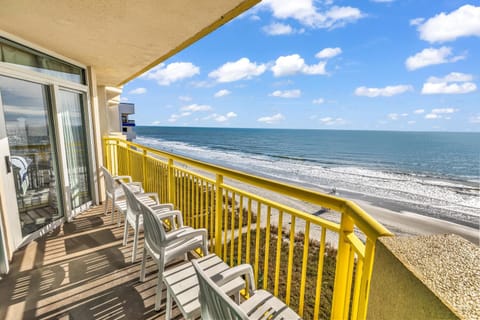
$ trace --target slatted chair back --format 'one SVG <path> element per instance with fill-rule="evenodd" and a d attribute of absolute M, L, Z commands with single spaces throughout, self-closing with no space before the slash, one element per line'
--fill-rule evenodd
<path fill-rule="evenodd" d="M 104 166 L 101 166 L 101 169 L 103 173 L 105 182 L 106 190 L 106 192 L 110 195 L 112 195 L 115 191 L 115 182 L 112 175 L 110 173 Z"/>
<path fill-rule="evenodd" d="M 199 299 L 201 307 L 201 315 L 202 319 L 213 319 L 236 320 L 248 320 L 249 318 L 247 314 L 224 292 L 210 278 L 200 266 L 197 261 L 192 260 L 192 264 L 196 272 L 199 285 Z"/>
<path fill-rule="evenodd" d="M 138 215 L 142 214 L 141 213 L 141 209 L 138 201 L 137 198 L 134 193 L 124 182 L 120 182 L 123 190 L 126 197 L 126 201 L 127 205 L 126 215 L 132 217 L 130 218 L 136 219 Z"/>
<path fill-rule="evenodd" d="M 141 202 L 135 196 L 137 204 L 138 204 L 143 215 L 144 231 L 144 240 L 148 247 L 159 254 L 164 247 L 162 244 L 164 243 L 166 236 L 166 232 L 165 228 L 163 224 L 155 215 L 150 207 Z"/>

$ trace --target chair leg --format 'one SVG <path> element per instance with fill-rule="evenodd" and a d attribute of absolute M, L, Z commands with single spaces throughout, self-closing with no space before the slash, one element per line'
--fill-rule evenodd
<path fill-rule="evenodd" d="M 145 248 L 144 247 L 142 258 L 141 266 L 140 277 L 140 281 L 143 282 L 145 281 L 146 265 L 146 260 L 147 252 Z"/>
<path fill-rule="evenodd" d="M 107 214 L 108 204 L 108 197 L 106 194 L 105 198 L 104 213 L 105 216 Z"/>
<path fill-rule="evenodd" d="M 120 210 L 118 213 L 118 217 L 117 226 L 121 226 L 122 213 Z"/>
<path fill-rule="evenodd" d="M 158 281 L 156 290 L 155 305 L 155 311 L 156 311 L 160 310 L 162 297 L 163 277 L 164 270 L 164 266 L 162 266 L 159 268 L 158 275 Z"/>
<path fill-rule="evenodd" d="M 138 238 L 138 225 L 137 225 L 134 230 L 134 238 L 132 254 L 132 263 L 134 263 L 136 259 L 137 254 Z M 127 224 L 127 221 L 125 221 L 125 224 Z"/>
<path fill-rule="evenodd" d="M 165 320 L 170 320 L 171 318 L 172 303 L 172 299 L 171 294 L 170 294 L 167 289 L 167 296 L 166 307 Z"/>
<path fill-rule="evenodd" d="M 128 241 L 128 222 L 126 219 L 124 229 L 123 243 L 123 246 L 126 246 Z"/>
<path fill-rule="evenodd" d="M 114 219 L 115 205 L 115 196 L 112 196 L 112 204 L 111 217 L 111 221 L 112 225 L 114 223 Z"/>

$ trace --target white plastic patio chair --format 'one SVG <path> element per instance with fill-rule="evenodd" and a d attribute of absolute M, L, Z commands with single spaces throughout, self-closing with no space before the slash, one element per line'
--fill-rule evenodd
<path fill-rule="evenodd" d="M 134 263 L 137 257 L 138 238 L 139 232 L 143 230 L 143 218 L 138 200 L 144 201 L 145 197 L 152 197 L 155 199 L 155 203 L 150 205 L 156 214 L 174 210 L 174 205 L 170 203 L 164 204 L 159 204 L 158 194 L 154 193 L 139 193 L 135 194 L 127 184 L 121 181 L 120 183 L 123 189 L 126 199 L 126 203 L 125 222 L 124 229 L 123 246 L 127 245 L 128 239 L 128 229 L 130 225 L 134 231 L 134 241 L 132 251 L 132 263 Z M 146 204 L 149 205 L 148 201 Z"/>
<path fill-rule="evenodd" d="M 139 203 L 144 221 L 144 247 L 142 259 L 140 278 L 141 283 L 145 281 L 146 263 L 147 255 L 151 256 L 158 266 L 158 278 L 156 290 L 155 305 L 155 310 L 158 311 L 161 305 L 164 271 L 167 264 L 180 258 L 187 259 L 187 253 L 199 248 L 201 249 L 204 255 L 208 255 L 208 241 L 206 229 L 195 229 L 183 226 L 182 214 L 178 210 L 162 213 L 156 215 L 152 208 L 140 202 Z M 169 233 L 166 229 L 165 220 L 169 220 Z"/>
<path fill-rule="evenodd" d="M 284 303 L 267 291 L 263 290 L 255 290 L 255 284 L 252 267 L 247 264 L 238 265 L 222 273 L 220 279 L 211 279 L 201 267 L 196 260 L 192 260 L 192 264 L 198 277 L 199 289 L 199 299 L 201 307 L 201 315 L 202 319 L 230 320 L 273 319 L 301 319 L 299 315 L 292 310 Z M 240 276 L 245 276 L 249 287 L 249 298 L 240 304 L 236 303 L 219 287 Z"/>
<path fill-rule="evenodd" d="M 118 225 L 120 225 L 121 219 L 121 213 L 125 213 L 126 209 L 126 199 L 124 199 L 124 193 L 118 181 L 127 180 L 128 182 L 127 184 L 132 187 L 132 188 L 135 193 L 144 191 L 143 190 L 140 182 L 132 182 L 132 178 L 129 176 L 112 176 L 108 170 L 104 166 L 100 166 L 103 173 L 105 182 L 105 207 L 104 214 L 107 214 L 108 204 L 108 198 L 112 199 L 112 209 L 111 214 L 112 224 L 114 221 L 114 215 L 115 209 L 118 209 L 120 213 L 118 217 Z"/>

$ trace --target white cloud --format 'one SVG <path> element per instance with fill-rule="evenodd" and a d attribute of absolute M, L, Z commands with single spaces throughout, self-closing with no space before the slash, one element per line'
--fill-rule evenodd
<path fill-rule="evenodd" d="M 286 98 L 297 98 L 301 96 L 301 90 L 297 89 L 293 89 L 295 90 L 287 90 L 281 91 L 283 90 L 277 90 L 271 93 L 270 95 L 275 97 Z"/>
<path fill-rule="evenodd" d="M 188 78 L 190 78 L 200 73 L 200 68 L 189 62 L 175 62 L 167 65 L 163 63 L 155 67 L 143 75 L 141 76 L 150 79 L 156 80 L 158 84 L 163 86 L 167 86 L 174 82 Z"/>
<path fill-rule="evenodd" d="M 215 96 L 216 98 L 226 96 L 230 94 L 232 92 L 230 91 L 225 89 L 221 89 L 223 90 L 220 90 L 214 94 L 214 98 Z"/>
<path fill-rule="evenodd" d="M 437 114 L 430 113 L 425 115 L 425 119 L 429 119 L 429 120 L 441 118 L 442 117 Z"/>
<path fill-rule="evenodd" d="M 139 95 L 144 94 L 148 91 L 146 90 L 148 89 L 140 87 L 129 91 L 128 93 L 130 94 Z"/>
<path fill-rule="evenodd" d="M 373 97 L 383 96 L 388 97 L 404 93 L 408 91 L 412 91 L 413 90 L 412 86 L 408 85 L 397 85 L 395 86 L 389 86 L 382 88 L 368 88 L 363 86 L 359 87 L 355 90 L 355 94 L 358 96 L 362 96 Z"/>
<path fill-rule="evenodd" d="M 334 48 L 325 48 L 318 52 L 315 56 L 316 58 L 323 59 L 328 59 L 338 55 L 342 53 L 342 49 L 338 47 Z"/>
<path fill-rule="evenodd" d="M 412 125 L 416 123 L 416 121 L 412 120 L 411 120 L 407 122 L 407 124 Z"/>
<path fill-rule="evenodd" d="M 395 1 L 396 0 L 370 0 L 370 1 L 378 3 L 391 3 Z"/>
<path fill-rule="evenodd" d="M 322 124 L 330 126 L 331 125 L 340 125 L 345 124 L 345 120 L 342 118 L 336 117 L 338 118 L 329 117 L 326 117 L 319 119 Z"/>
<path fill-rule="evenodd" d="M 313 102 L 311 103 L 316 104 L 322 104 L 326 101 L 322 98 L 318 98 L 311 101 Z"/>
<path fill-rule="evenodd" d="M 271 35 L 286 35 L 296 33 L 297 31 L 289 25 L 288 24 L 278 23 L 273 23 L 271 24 L 263 27 L 262 29 L 266 34 Z"/>
<path fill-rule="evenodd" d="M 272 12 L 273 16 L 279 19 L 295 19 L 300 23 L 311 28 L 334 28 L 343 26 L 349 23 L 354 22 L 363 17 L 362 13 L 359 9 L 351 7 L 345 7 L 333 6 L 324 11 L 320 11 L 316 6 L 315 8 L 314 0 L 297 0 L 293 1 L 277 0 L 263 0 L 260 5 L 269 8 Z M 332 2 L 327 2 L 324 4 L 330 6 Z"/>
<path fill-rule="evenodd" d="M 237 117 L 237 114 L 234 112 L 229 112 L 225 115 L 218 114 L 216 113 L 210 114 L 210 115 L 203 118 L 201 119 L 204 120 L 213 120 L 217 122 L 225 122 L 230 119 Z"/>
<path fill-rule="evenodd" d="M 471 81 L 473 80 L 473 76 L 471 74 L 467 74 L 458 72 L 451 72 L 451 73 L 445 76 L 440 78 L 436 77 L 430 77 L 428 78 L 428 82 L 434 83 L 453 82 L 466 82 Z"/>
<path fill-rule="evenodd" d="M 464 94 L 476 91 L 477 87 L 475 83 L 471 82 L 473 79 L 473 75 L 456 72 L 453 72 L 441 78 L 435 77 L 431 77 L 426 80 L 428 81 L 424 83 L 422 89 L 422 94 Z"/>
<path fill-rule="evenodd" d="M 422 24 L 420 24 L 417 28 L 420 34 L 420 38 L 431 43 L 440 42 L 453 41 L 460 37 L 475 36 L 480 36 L 480 6 L 478 7 L 471 5 L 465 5 L 452 12 L 447 14 L 443 12 L 429 19 Z"/>
<path fill-rule="evenodd" d="M 422 114 L 426 111 L 423 109 L 416 109 L 415 111 L 414 109 L 414 114 Z"/>
<path fill-rule="evenodd" d="M 311 75 L 322 75 L 326 74 L 325 68 L 326 62 L 319 62 L 318 64 L 310 65 L 306 65 L 304 60 L 299 54 L 293 54 L 288 56 L 281 56 L 277 58 L 274 65 L 271 69 L 275 77 L 286 76 L 295 74 L 300 73 Z"/>
<path fill-rule="evenodd" d="M 152 125 L 157 125 L 161 124 L 161 121 L 157 120 L 155 121 L 154 122 L 153 120 Z"/>
<path fill-rule="evenodd" d="M 436 114 L 449 114 L 454 113 L 459 111 L 459 109 L 451 108 L 436 108 L 431 110 L 431 113 Z"/>
<path fill-rule="evenodd" d="M 262 117 L 257 119 L 258 122 L 260 122 L 268 124 L 272 124 L 276 123 L 285 119 L 285 117 L 280 113 L 278 113 L 272 116 L 268 116 Z"/>
<path fill-rule="evenodd" d="M 189 83 L 194 87 L 199 88 L 210 88 L 215 86 L 216 85 L 214 81 L 193 81 Z"/>
<path fill-rule="evenodd" d="M 245 79 L 250 79 L 255 76 L 258 76 L 264 73 L 266 69 L 266 64 L 261 64 L 257 65 L 257 64 L 244 57 L 234 62 L 228 62 L 223 65 L 217 69 L 209 73 L 209 77 L 216 79 L 219 82 L 231 82 L 240 80 Z"/>
<path fill-rule="evenodd" d="M 413 56 L 408 57 L 405 63 L 407 69 L 411 71 L 414 70 L 431 65 L 442 64 L 446 63 L 453 62 L 464 59 L 466 57 L 460 55 L 456 56 L 452 56 L 452 48 L 444 46 L 438 49 L 433 48 L 429 48 L 425 49 L 418 53 Z"/>
<path fill-rule="evenodd" d="M 425 115 L 425 119 L 433 120 L 436 119 L 440 119 L 442 118 L 446 120 L 450 120 L 452 118 L 449 116 L 443 116 L 446 114 L 452 114 L 459 111 L 459 109 L 453 108 L 434 108 L 436 109 L 432 109 L 431 112 Z"/>
<path fill-rule="evenodd" d="M 180 110 L 183 111 L 195 112 L 204 111 L 208 111 L 212 109 L 211 106 L 207 105 L 204 105 L 192 104 L 190 105 L 181 107 Z"/>
<path fill-rule="evenodd" d="M 410 21 L 410 25 L 415 26 L 417 26 L 423 23 L 426 20 L 423 18 L 417 18 L 415 19 L 411 19 Z"/>
<path fill-rule="evenodd" d="M 126 102 L 130 100 L 126 97 L 120 97 L 120 101 L 122 102 Z"/>
<path fill-rule="evenodd" d="M 179 96 L 178 98 L 179 100 L 187 102 L 192 100 L 193 99 L 189 96 Z"/>
<path fill-rule="evenodd" d="M 168 120 L 166 121 L 173 123 L 177 121 L 178 119 L 189 116 L 193 113 L 190 112 L 183 112 L 179 114 L 172 114 Z"/>
<path fill-rule="evenodd" d="M 408 115 L 408 113 L 404 113 L 400 114 L 396 113 L 391 113 L 387 115 L 388 118 L 392 120 L 397 120 L 401 118 L 399 117 L 407 117 Z"/>

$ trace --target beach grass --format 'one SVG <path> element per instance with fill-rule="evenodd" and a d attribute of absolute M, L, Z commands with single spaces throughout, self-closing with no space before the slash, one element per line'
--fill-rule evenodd
<path fill-rule="evenodd" d="M 265 240 L 266 232 L 265 228 L 260 230 L 260 243 L 258 256 L 255 251 L 256 236 L 255 232 L 251 232 L 250 249 L 250 264 L 255 265 L 258 257 L 258 277 L 257 288 L 262 288 L 265 276 L 265 261 L 268 260 L 267 281 L 266 289 L 273 294 L 275 289 L 275 276 L 277 267 L 276 263 L 277 245 L 277 231 L 276 227 L 271 227 L 271 232 L 268 251 L 269 251 L 268 257 L 265 256 L 266 250 Z M 334 281 L 336 261 L 336 249 L 326 243 L 322 278 L 319 319 L 330 319 L 330 315 Z M 313 319 L 315 303 L 316 286 L 317 278 L 317 270 L 320 248 L 320 242 L 311 240 L 309 242 L 308 257 L 307 261 L 304 310 L 303 319 Z M 298 310 L 300 299 L 300 290 L 303 261 L 304 237 L 303 233 L 298 233 L 295 237 L 293 251 L 290 296 L 290 307 L 294 310 Z M 288 274 L 289 245 L 288 236 L 284 231 L 282 237 L 280 255 L 278 292 L 278 296 L 281 300 L 286 301 L 286 294 Z M 245 250 L 243 250 L 242 261 L 236 261 L 237 257 L 234 255 L 234 264 L 245 263 Z M 246 235 L 242 236 L 242 247 L 245 248 L 247 239 Z M 227 254 L 226 261 L 230 261 L 230 249 Z M 229 241 L 228 246 L 230 247 L 232 243 Z M 236 238 L 234 244 L 238 245 Z"/>

